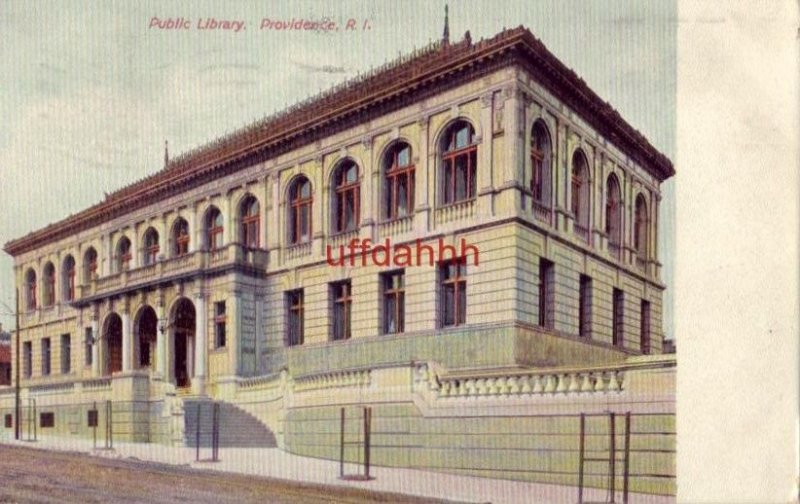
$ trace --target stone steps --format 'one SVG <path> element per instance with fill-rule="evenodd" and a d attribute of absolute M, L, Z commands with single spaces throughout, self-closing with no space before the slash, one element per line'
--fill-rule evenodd
<path fill-rule="evenodd" d="M 218 401 L 219 407 L 219 447 L 273 447 L 277 446 L 275 437 L 271 430 L 252 415 L 230 403 Z M 197 447 L 198 417 L 198 404 L 199 406 L 199 441 L 200 447 L 211 447 L 213 426 L 213 400 L 201 398 L 184 400 L 184 446 Z"/>

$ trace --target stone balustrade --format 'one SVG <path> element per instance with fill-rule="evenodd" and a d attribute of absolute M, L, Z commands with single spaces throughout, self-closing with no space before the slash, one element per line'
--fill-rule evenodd
<path fill-rule="evenodd" d="M 475 200 L 468 200 L 459 202 L 436 209 L 435 214 L 435 220 L 436 224 L 443 224 L 473 217 L 475 214 Z"/>
<path fill-rule="evenodd" d="M 424 387 L 434 392 L 437 398 L 494 397 L 534 396 L 553 396 L 577 394 L 618 393 L 624 390 L 624 369 L 564 369 L 517 371 L 475 374 L 476 376 L 439 374 L 427 364 L 417 365 L 414 379 L 416 387 Z"/>
<path fill-rule="evenodd" d="M 294 384 L 293 389 L 298 392 L 320 389 L 333 388 L 360 387 L 364 387 L 369 386 L 371 379 L 371 371 L 367 369 L 365 370 L 343 371 L 306 376 L 294 379 Z"/>
<path fill-rule="evenodd" d="M 382 237 L 392 238 L 409 232 L 413 230 L 413 216 L 407 216 L 388 221 L 381 222 L 379 225 L 379 235 Z"/>

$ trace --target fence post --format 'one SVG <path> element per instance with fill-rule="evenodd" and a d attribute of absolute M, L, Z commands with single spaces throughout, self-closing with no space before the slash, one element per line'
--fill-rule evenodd
<path fill-rule="evenodd" d="M 344 458 L 345 436 L 345 409 L 343 406 L 340 411 L 340 478 L 344 478 Z"/>
<path fill-rule="evenodd" d="M 198 402 L 197 406 L 196 425 L 195 442 L 196 440 L 196 461 L 199 461 L 200 457 L 200 436 L 201 414 L 201 402 Z"/>
<path fill-rule="evenodd" d="M 629 484 L 629 468 L 630 442 L 631 414 L 629 410 L 625 415 L 625 430 L 624 453 L 624 462 L 623 485 L 623 504 L 628 504 Z"/>
<path fill-rule="evenodd" d="M 579 454 L 578 495 L 578 504 L 583 504 L 583 494 L 584 472 L 585 444 L 584 440 L 585 438 L 585 413 L 580 413 L 580 423 Z"/>
<path fill-rule="evenodd" d="M 610 480 L 609 484 L 610 502 L 613 504 L 615 501 L 615 472 L 616 458 L 615 417 L 615 413 L 611 412 L 610 415 L 610 459 L 609 466 Z"/>
<path fill-rule="evenodd" d="M 94 412 L 93 433 L 93 448 L 96 449 L 97 447 L 97 427 L 98 421 L 97 406 L 96 402 L 97 401 L 93 402 L 93 407 L 92 411 Z"/>
<path fill-rule="evenodd" d="M 38 441 L 37 419 L 37 412 L 36 399 L 33 399 L 33 419 L 34 441 Z"/>
<path fill-rule="evenodd" d="M 219 417 L 220 407 L 219 403 L 215 402 L 213 404 L 213 414 L 212 437 L 212 459 L 215 463 L 218 461 L 219 443 Z"/>
<path fill-rule="evenodd" d="M 367 479 L 369 479 L 370 473 L 370 446 L 371 424 L 371 407 L 364 407 L 364 442 L 365 444 L 364 449 L 365 471 L 365 475 Z"/>

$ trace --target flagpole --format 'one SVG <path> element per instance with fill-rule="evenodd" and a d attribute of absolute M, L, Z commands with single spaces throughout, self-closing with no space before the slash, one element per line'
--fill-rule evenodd
<path fill-rule="evenodd" d="M 16 289 L 15 321 L 16 343 L 16 358 L 15 373 L 16 377 L 15 398 L 15 439 L 20 440 L 21 428 L 20 418 L 21 410 L 20 385 L 20 330 L 19 315 L 20 311 L 19 302 L 19 288 Z"/>

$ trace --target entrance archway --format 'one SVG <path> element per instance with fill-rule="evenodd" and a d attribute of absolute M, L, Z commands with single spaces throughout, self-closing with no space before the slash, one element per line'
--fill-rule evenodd
<path fill-rule="evenodd" d="M 155 310 L 149 306 L 144 306 L 139 311 L 135 320 L 134 330 L 135 338 L 135 347 L 134 349 L 135 361 L 138 368 L 154 368 L 155 364 L 155 360 L 158 322 Z"/>
<path fill-rule="evenodd" d="M 191 378 L 194 373 L 194 356 L 196 317 L 195 308 L 192 302 L 186 298 L 182 298 L 175 304 L 171 318 L 173 359 L 171 365 L 175 385 L 182 388 L 191 386 Z"/>
<path fill-rule="evenodd" d="M 123 368 L 122 363 L 122 321 L 119 315 L 115 313 L 111 313 L 107 318 L 103 328 L 104 354 L 104 375 L 111 375 L 114 373 L 121 372 Z"/>

